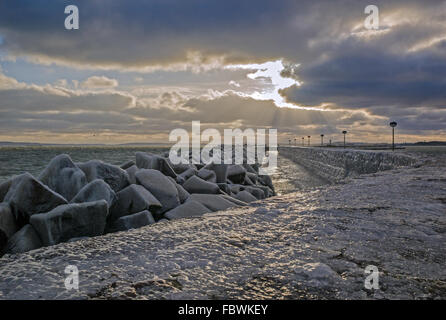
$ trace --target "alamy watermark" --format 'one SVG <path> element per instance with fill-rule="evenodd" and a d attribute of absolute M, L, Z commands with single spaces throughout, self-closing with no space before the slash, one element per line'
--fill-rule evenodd
<path fill-rule="evenodd" d="M 65 28 L 65 29 L 70 30 L 74 29 L 77 30 L 79 29 L 79 10 L 77 6 L 73 5 L 69 5 L 65 7 L 64 13 L 69 15 L 65 18 L 64 24 Z"/>
<path fill-rule="evenodd" d="M 368 276 L 365 278 L 364 285 L 366 289 L 371 290 L 373 289 L 378 290 L 379 288 L 379 271 L 377 267 L 373 265 L 368 265 L 365 269 L 364 273 Z"/>
<path fill-rule="evenodd" d="M 378 30 L 380 21 L 379 20 L 379 10 L 378 6 L 374 5 L 369 5 L 365 7 L 364 12 L 364 13 L 368 15 L 364 21 L 364 25 L 365 29 L 370 30 Z"/>
<path fill-rule="evenodd" d="M 69 291 L 73 289 L 78 290 L 79 288 L 79 272 L 77 266 L 73 265 L 68 265 L 65 269 L 65 274 L 68 275 L 65 279 L 64 284 L 65 284 L 65 288 Z"/>
<path fill-rule="evenodd" d="M 176 142 L 171 148 L 169 154 L 170 161 L 174 164 L 197 164 L 201 163 L 208 164 L 260 164 L 259 173 L 266 174 L 272 169 L 277 167 L 277 129 L 256 129 L 248 128 L 244 130 L 238 129 L 224 129 L 223 137 L 217 129 L 209 128 L 201 132 L 201 128 L 200 121 L 192 121 L 192 128 L 191 135 L 184 129 L 175 129 L 170 132 L 169 139 L 170 142 Z M 201 147 L 203 142 L 208 144 Z"/>

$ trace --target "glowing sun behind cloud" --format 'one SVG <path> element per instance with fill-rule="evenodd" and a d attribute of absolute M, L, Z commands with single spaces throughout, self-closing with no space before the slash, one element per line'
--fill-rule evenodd
<path fill-rule="evenodd" d="M 296 80 L 292 78 L 283 76 L 282 73 L 285 69 L 285 67 L 282 60 L 277 60 L 259 64 L 245 64 L 229 65 L 224 68 L 229 69 L 255 70 L 255 72 L 247 74 L 247 78 L 254 80 L 263 80 L 265 85 L 265 89 L 261 91 L 256 91 L 249 93 L 238 92 L 239 95 L 262 101 L 272 100 L 277 107 L 284 107 L 302 109 L 317 109 L 315 108 L 308 108 L 287 102 L 285 98 L 280 94 L 280 90 L 288 88 L 292 86 L 300 86 L 300 83 Z"/>

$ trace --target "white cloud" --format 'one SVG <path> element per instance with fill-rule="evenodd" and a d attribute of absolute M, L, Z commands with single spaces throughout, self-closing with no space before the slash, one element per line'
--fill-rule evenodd
<path fill-rule="evenodd" d="M 270 100 L 274 101 L 274 104 L 278 107 L 298 108 L 305 109 L 305 107 L 302 107 L 296 104 L 287 102 L 280 92 L 282 90 L 294 86 L 300 86 L 299 82 L 293 78 L 285 76 L 283 72 L 286 70 L 282 60 L 275 61 L 271 61 L 260 64 L 247 64 L 229 65 L 224 68 L 229 69 L 236 69 L 253 70 L 256 71 L 247 75 L 248 78 L 254 80 L 264 80 L 265 84 L 265 89 L 262 91 L 255 91 L 251 93 L 246 93 L 240 92 L 239 94 L 242 96 L 250 97 L 256 100 L 265 101 Z"/>
<path fill-rule="evenodd" d="M 118 86 L 119 84 L 117 80 L 115 79 L 111 79 L 104 76 L 92 76 L 85 80 L 85 81 L 81 83 L 81 87 L 91 89 L 100 89 L 113 88 Z"/>
<path fill-rule="evenodd" d="M 237 82 L 232 80 L 227 83 L 231 86 L 238 87 L 238 89 L 241 85 Z"/>

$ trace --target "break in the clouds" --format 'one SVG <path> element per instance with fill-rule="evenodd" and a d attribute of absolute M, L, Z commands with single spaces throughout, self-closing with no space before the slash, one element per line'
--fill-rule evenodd
<path fill-rule="evenodd" d="M 283 141 L 298 135 L 329 134 L 336 140 L 343 129 L 348 130 L 355 140 L 383 141 L 390 120 L 398 121 L 399 138 L 409 141 L 421 139 L 444 139 L 446 114 L 446 2 L 433 0 L 428 2 L 401 0 L 374 1 L 380 11 L 380 25 L 378 30 L 364 29 L 364 9 L 370 2 L 358 0 L 320 1 L 176 0 L 126 1 L 122 0 L 42 1 L 19 0 L 0 2 L 0 139 L 40 139 L 53 142 L 119 142 L 161 140 L 166 138 L 171 128 L 182 127 L 189 128 L 191 120 L 200 120 L 206 126 L 219 128 L 225 126 L 277 127 Z M 78 5 L 80 13 L 80 29 L 67 31 L 64 27 L 64 7 L 68 4 Z"/>

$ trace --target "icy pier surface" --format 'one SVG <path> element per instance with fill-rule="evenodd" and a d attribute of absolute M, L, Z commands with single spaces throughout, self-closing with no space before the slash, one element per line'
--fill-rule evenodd
<path fill-rule="evenodd" d="M 349 178 L 336 185 L 276 197 L 254 203 L 250 206 L 210 214 L 200 217 L 161 223 L 125 232 L 120 232 L 39 249 L 18 255 L 6 255 L 0 259 L 0 299 L 62 299 L 69 298 L 92 299 L 226 299 L 252 298 L 257 299 L 401 299 L 446 298 L 446 158 L 431 158 L 419 167 L 407 167 Z M 69 264 L 79 269 L 79 290 L 67 290 L 63 282 L 67 276 L 64 271 Z M 363 271 L 370 264 L 379 269 L 379 290 L 365 289 L 364 282 L 367 275 Z"/>
<path fill-rule="evenodd" d="M 297 163 L 319 177 L 323 178 L 331 182 L 337 182 L 348 177 L 353 177 L 362 174 L 366 174 L 407 166 L 415 165 L 420 161 L 413 157 L 404 154 L 385 151 L 380 152 L 372 151 L 363 151 L 347 149 L 318 148 L 296 147 L 281 147 L 279 150 L 281 155 Z"/>

